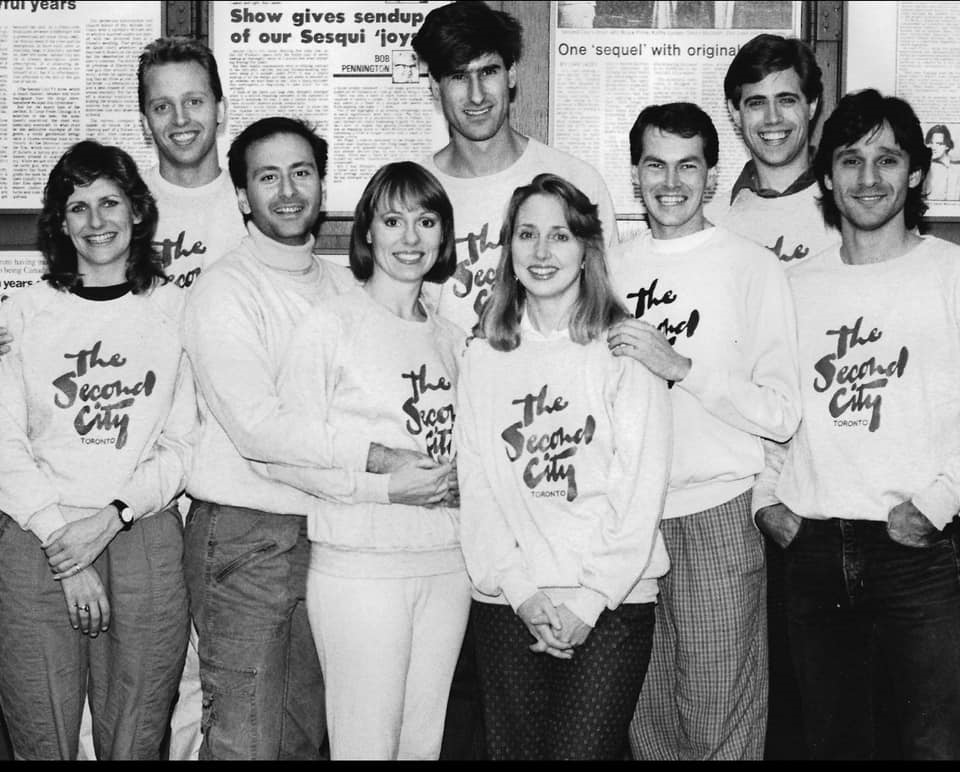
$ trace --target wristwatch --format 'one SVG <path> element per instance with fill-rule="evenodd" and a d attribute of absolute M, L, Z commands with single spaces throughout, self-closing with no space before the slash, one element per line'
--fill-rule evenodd
<path fill-rule="evenodd" d="M 126 503 L 116 498 L 115 500 L 111 501 L 111 505 L 115 507 L 122 525 L 121 530 L 126 531 L 130 530 L 134 520 L 132 511 Z"/>

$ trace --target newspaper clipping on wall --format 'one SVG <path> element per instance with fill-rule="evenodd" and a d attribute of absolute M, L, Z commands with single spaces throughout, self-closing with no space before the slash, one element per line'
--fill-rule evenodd
<path fill-rule="evenodd" d="M 40 281 L 40 277 L 46 270 L 44 258 L 39 251 L 2 251 L 0 255 L 0 303 L 17 291 Z"/>
<path fill-rule="evenodd" d="M 960 4 L 937 2 L 899 2 L 898 6 L 897 39 L 896 94 L 909 102 L 921 120 L 925 141 L 932 153 L 930 170 L 924 183 L 929 207 L 928 216 L 960 216 L 960 147 L 955 147 L 960 141 L 960 93 L 957 89 L 956 65 L 960 62 L 960 38 L 956 33 L 960 28 Z"/>
<path fill-rule="evenodd" d="M 931 168 L 924 183 L 928 202 L 927 218 L 960 219 L 960 145 L 960 92 L 956 87 L 956 71 L 960 58 L 960 38 L 953 32 L 960 28 L 960 4 L 914 0 L 907 2 L 866 2 L 847 3 L 845 14 L 845 91 L 850 92 L 872 87 L 885 95 L 895 95 L 909 102 L 920 120 L 926 144 L 932 151 Z M 877 51 L 894 52 L 896 56 L 878 56 Z"/>
<path fill-rule="evenodd" d="M 144 45 L 161 34 L 161 2 L 99 2 L 26 0 L 0 3 L 0 209 L 38 209 L 41 204 L 43 187 L 53 165 L 70 144 L 89 137 L 125 148 L 143 168 L 153 163 L 154 149 L 144 138 L 139 119 L 136 77 L 137 59 Z"/>
<path fill-rule="evenodd" d="M 426 65 L 419 61 L 410 44 L 427 13 L 446 2 L 387 2 L 211 2 L 211 42 L 229 101 L 227 135 L 230 140 L 252 121 L 275 114 L 307 120 L 328 141 L 330 149 L 326 183 L 326 210 L 351 214 L 366 182 L 377 168 L 387 162 L 407 159 L 419 161 L 448 141 L 443 115 L 430 96 Z"/>
<path fill-rule="evenodd" d="M 610 190 L 618 216 L 642 215 L 643 207 L 631 181 L 628 133 L 640 111 L 647 105 L 676 101 L 694 101 L 712 117 L 720 138 L 717 191 L 729 190 L 749 156 L 726 109 L 722 82 L 728 65 L 742 45 L 761 32 L 799 37 L 801 3 L 788 1 L 746 2 L 663 0 L 644 2 L 625 0 L 594 0 L 561 2 L 551 4 L 550 143 L 591 163 L 601 172 Z"/>

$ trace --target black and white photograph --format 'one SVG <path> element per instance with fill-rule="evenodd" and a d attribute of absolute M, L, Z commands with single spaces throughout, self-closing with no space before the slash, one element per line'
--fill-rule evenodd
<path fill-rule="evenodd" d="M 960 761 L 960 86 L 959 1 L 686 0 L 20 0 L 0 3 L 0 648 L 0 761 Z"/>

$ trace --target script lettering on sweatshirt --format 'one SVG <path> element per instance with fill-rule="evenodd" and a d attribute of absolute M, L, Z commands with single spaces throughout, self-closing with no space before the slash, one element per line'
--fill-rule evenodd
<path fill-rule="evenodd" d="M 194 267 L 185 273 L 178 273 L 174 270 L 177 266 L 177 261 L 192 255 L 202 255 L 207 252 L 207 248 L 202 241 L 196 241 L 190 246 L 185 246 L 186 230 L 181 230 L 176 239 L 165 238 L 159 241 L 154 241 L 152 246 L 160 252 L 162 266 L 167 270 L 168 280 L 181 288 L 190 287 L 202 271 L 200 267 Z"/>
<path fill-rule="evenodd" d="M 673 291 L 668 289 L 658 294 L 658 286 L 659 279 L 655 279 L 649 284 L 625 295 L 628 301 L 634 301 L 632 309 L 635 318 L 640 319 L 646 314 L 659 306 L 674 304 L 677 300 L 677 296 Z M 674 345 L 678 337 L 682 335 L 687 338 L 692 338 L 700 323 L 700 311 L 694 307 L 686 317 L 678 320 L 669 318 L 664 311 L 663 316 L 656 326 L 663 333 L 670 344 Z"/>
<path fill-rule="evenodd" d="M 481 268 L 474 267 L 488 250 L 501 248 L 499 240 L 493 241 L 488 240 L 489 223 L 485 223 L 479 233 L 469 233 L 465 236 L 456 238 L 455 244 L 465 244 L 467 249 L 466 259 L 460 260 L 450 280 L 454 296 L 458 298 L 466 298 L 476 289 L 477 293 L 473 303 L 474 310 L 478 317 L 488 295 L 489 289 L 494 284 L 496 273 L 495 267 Z M 458 246 L 458 255 L 463 253 Z"/>
<path fill-rule="evenodd" d="M 845 324 L 836 329 L 825 330 L 825 336 L 836 338 L 835 348 L 814 363 L 815 376 L 812 387 L 819 393 L 832 392 L 828 404 L 828 411 L 837 427 L 867 426 L 871 433 L 880 427 L 883 390 L 889 386 L 893 378 L 901 379 L 908 363 L 909 353 L 906 346 L 902 345 L 896 358 L 888 362 L 878 361 L 875 354 L 862 359 L 859 355 L 867 355 L 870 345 L 877 343 L 883 336 L 882 331 L 875 327 L 864 333 L 862 315 L 850 326 Z"/>
<path fill-rule="evenodd" d="M 124 371 L 128 360 L 119 353 L 110 354 L 102 353 L 102 341 L 97 341 L 92 347 L 63 355 L 66 360 L 73 362 L 73 367 L 52 381 L 56 391 L 52 400 L 59 409 L 72 410 L 80 405 L 73 422 L 74 428 L 84 444 L 112 444 L 118 450 L 122 449 L 127 441 L 131 410 L 138 396 L 150 397 L 156 382 L 156 374 L 150 369 L 138 380 L 132 381 L 114 370 Z"/>
<path fill-rule="evenodd" d="M 443 374 L 434 381 L 430 381 L 427 376 L 427 365 L 422 363 L 417 370 L 410 370 L 400 376 L 409 382 L 413 394 L 403 402 L 402 410 L 407 415 L 406 428 L 411 435 L 418 437 L 423 436 L 427 454 L 437 463 L 449 459 L 452 453 L 453 428 L 455 419 L 455 408 L 448 398 L 438 400 L 443 404 L 433 404 L 426 406 L 421 404 L 433 391 L 448 395 L 452 392 L 453 385 Z"/>
<path fill-rule="evenodd" d="M 506 454 L 511 463 L 526 460 L 523 476 L 524 482 L 535 496 L 552 494 L 548 492 L 535 490 L 543 483 L 554 483 L 566 481 L 566 501 L 571 502 L 577 498 L 578 493 L 575 467 L 572 461 L 581 445 L 588 445 L 593 439 L 596 423 L 592 414 L 587 415 L 582 426 L 572 427 L 561 426 L 546 432 L 537 432 L 534 422 L 541 416 L 548 416 L 565 410 L 570 405 L 562 396 L 548 397 L 548 387 L 546 383 L 537 394 L 529 394 L 510 403 L 521 408 L 521 418 L 506 428 L 501 434 L 506 446 Z"/>
<path fill-rule="evenodd" d="M 809 254 L 810 250 L 801 243 L 794 246 L 792 252 L 784 250 L 785 235 L 781 234 L 773 245 L 767 245 L 766 248 L 773 252 L 781 261 L 788 262 L 803 259 Z"/>

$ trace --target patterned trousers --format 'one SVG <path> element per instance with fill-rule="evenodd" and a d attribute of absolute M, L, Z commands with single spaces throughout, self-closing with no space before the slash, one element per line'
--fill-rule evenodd
<path fill-rule="evenodd" d="M 768 690 L 768 647 L 766 623 L 766 576 L 763 538 L 753 523 L 750 511 L 750 490 L 723 504 L 685 517 L 661 520 L 661 529 L 672 564 L 668 574 L 660 579 L 653 650 L 648 671 L 630 728 L 630 745 L 634 758 L 646 760 L 762 759 L 766 729 Z"/>

